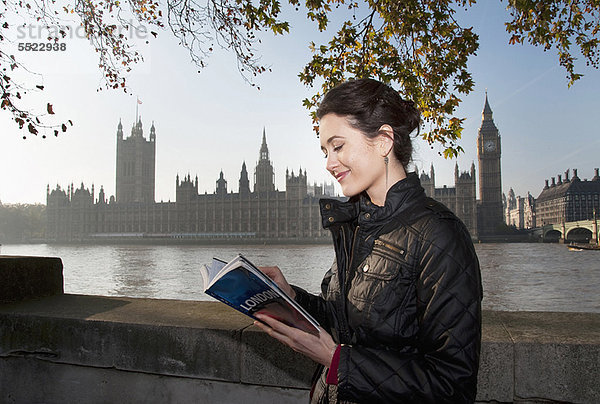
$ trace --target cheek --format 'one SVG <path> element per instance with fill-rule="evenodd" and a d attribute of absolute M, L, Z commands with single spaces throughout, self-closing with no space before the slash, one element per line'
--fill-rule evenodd
<path fill-rule="evenodd" d="M 357 147 L 351 155 L 347 157 L 348 164 L 352 164 L 354 168 L 359 169 L 362 171 L 366 170 L 373 169 L 376 162 L 376 157 L 373 148 L 366 144 L 359 147 Z"/>

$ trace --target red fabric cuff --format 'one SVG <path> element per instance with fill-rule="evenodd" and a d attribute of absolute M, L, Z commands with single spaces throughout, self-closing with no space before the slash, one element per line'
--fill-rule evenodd
<path fill-rule="evenodd" d="M 338 345 L 333 355 L 330 368 L 329 368 L 326 379 L 326 383 L 332 385 L 338 385 L 338 376 L 337 374 L 339 365 L 340 357 L 341 345 Z"/>

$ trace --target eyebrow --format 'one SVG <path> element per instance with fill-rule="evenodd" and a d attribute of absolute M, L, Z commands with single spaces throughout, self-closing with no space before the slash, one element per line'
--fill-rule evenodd
<path fill-rule="evenodd" d="M 332 141 L 336 139 L 343 139 L 343 137 L 338 135 L 335 135 L 331 137 L 326 141 L 327 144 L 331 144 Z M 321 146 L 321 150 L 325 152 L 326 151 L 325 147 Z"/>
<path fill-rule="evenodd" d="M 336 135 L 335 135 L 331 137 L 327 140 L 327 142 L 325 143 L 329 144 L 334 140 L 339 138 L 343 138 L 343 137 Z"/>

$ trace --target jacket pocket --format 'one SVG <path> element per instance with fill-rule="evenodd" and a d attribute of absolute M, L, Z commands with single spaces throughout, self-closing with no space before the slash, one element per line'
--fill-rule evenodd
<path fill-rule="evenodd" d="M 401 272 L 402 266 L 398 259 L 392 259 L 387 255 L 374 250 L 356 269 L 356 273 L 352 281 L 351 294 L 354 299 L 365 302 L 373 302 L 377 296 L 396 280 Z"/>
<path fill-rule="evenodd" d="M 392 340 L 395 334 L 396 314 L 402 312 L 413 283 L 409 265 L 398 254 L 384 253 L 378 249 L 373 249 L 372 253 L 359 265 L 353 278 L 348 297 L 350 303 L 348 307 L 349 325 L 359 332 L 365 332 L 378 340 Z"/>

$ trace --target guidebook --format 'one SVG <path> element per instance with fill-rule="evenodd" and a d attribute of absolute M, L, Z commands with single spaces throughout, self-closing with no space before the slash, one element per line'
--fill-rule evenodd
<path fill-rule="evenodd" d="M 244 314 L 256 320 L 255 314 L 260 313 L 274 318 L 284 323 L 315 335 L 319 335 L 319 323 L 295 301 L 291 298 L 273 281 L 243 256 L 240 254 L 228 263 L 214 257 L 210 266 L 206 265 L 201 266 L 201 274 L 203 278 L 205 293 L 225 303 Z"/>

